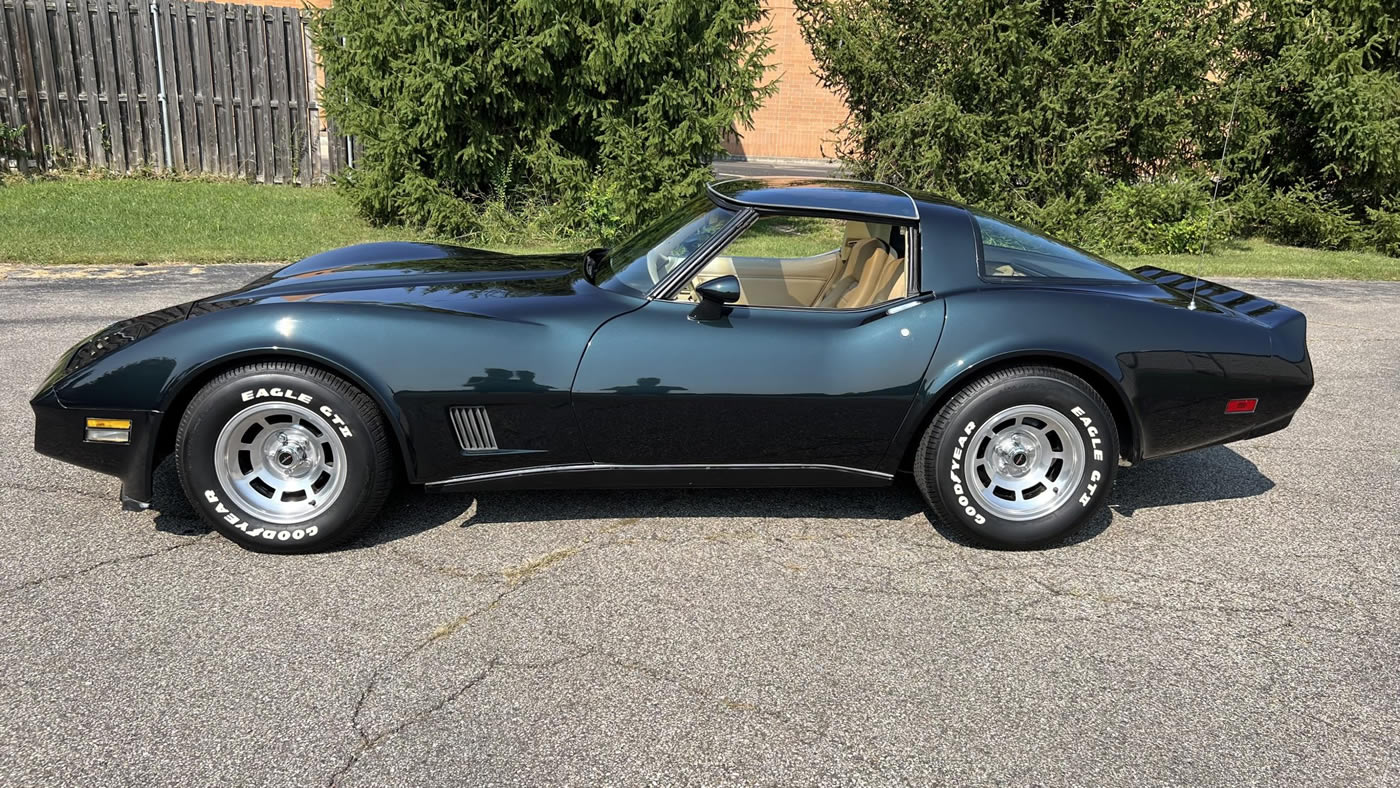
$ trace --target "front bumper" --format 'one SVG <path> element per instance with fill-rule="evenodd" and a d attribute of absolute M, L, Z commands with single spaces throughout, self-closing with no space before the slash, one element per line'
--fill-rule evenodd
<path fill-rule="evenodd" d="M 119 478 L 122 484 L 120 496 L 123 508 L 129 510 L 143 510 L 149 508 L 152 495 L 152 470 L 161 417 L 160 412 L 111 409 L 68 408 L 61 404 L 52 388 L 45 388 L 30 403 L 35 415 L 35 450 L 40 453 L 75 465 Z M 127 419 L 131 421 L 130 442 L 126 444 L 101 443 L 85 441 L 86 422 L 88 418 L 104 418 Z"/>

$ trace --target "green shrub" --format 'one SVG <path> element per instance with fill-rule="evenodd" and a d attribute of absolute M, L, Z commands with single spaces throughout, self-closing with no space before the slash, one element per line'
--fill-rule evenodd
<path fill-rule="evenodd" d="M 1366 234 L 1360 222 L 1345 208 L 1319 189 L 1300 185 L 1272 193 L 1259 189 L 1246 190 L 1236 202 L 1235 215 L 1236 226 L 1242 235 L 1256 235 L 1278 243 L 1327 249 L 1346 249 L 1365 246 Z"/>
<path fill-rule="evenodd" d="M 1102 199 L 1085 210 L 1083 206 L 1070 199 L 1051 198 L 1043 208 L 1032 211 L 1030 221 L 1052 233 L 1099 252 L 1139 255 L 1198 252 L 1204 242 L 1224 239 L 1229 233 L 1229 222 L 1223 206 L 1216 206 L 1216 215 L 1212 216 L 1210 182 L 1198 180 L 1158 180 L 1129 185 L 1120 183 L 1109 188 Z"/>
<path fill-rule="evenodd" d="M 826 83 L 846 96 L 852 113 L 840 153 L 861 174 L 930 190 L 1020 218 L 1058 198 L 1082 205 L 1097 203 L 1114 184 L 1137 182 L 1167 162 L 1196 163 L 1220 149 L 1220 134 L 1198 137 L 1199 128 L 1224 125 L 1230 106 L 1204 87 L 1203 74 L 1227 68 L 1218 52 L 1198 44 L 1201 39 L 1222 37 L 1238 8 L 1236 3 L 1201 4 L 1192 0 L 1148 0 L 1134 4 L 1075 0 L 1056 2 L 982 0 L 797 0 L 800 20 Z"/>
<path fill-rule="evenodd" d="M 484 213 L 501 207 L 562 205 L 580 213 L 568 229 L 611 234 L 693 194 L 709 177 L 707 166 L 729 128 L 744 124 L 774 87 L 759 87 L 770 48 L 758 0 L 592 0 L 582 3 L 542 0 L 501 3 L 482 0 L 340 0 L 316 17 L 312 32 L 327 74 L 325 110 L 341 131 L 359 138 L 357 168 L 342 181 L 361 212 L 377 222 L 405 222 L 444 235 L 472 236 L 482 230 Z"/>
<path fill-rule="evenodd" d="M 1380 252 L 1393 256 L 1400 257 L 1400 199 L 1386 199 L 1381 208 L 1368 208 L 1368 218 L 1371 223 L 1368 245 Z"/>
<path fill-rule="evenodd" d="M 1369 0 L 1223 0 L 1141 0 L 1131 3 L 1064 0 L 796 0 L 804 35 L 812 47 L 822 81 L 846 97 L 851 111 L 838 150 L 848 167 L 860 175 L 928 190 L 1042 226 L 1106 251 L 1160 251 L 1190 247 L 1215 230 L 1208 211 L 1210 179 L 1221 173 L 1221 210 L 1228 214 L 1223 228 L 1253 226 L 1280 240 L 1339 248 L 1381 237 L 1363 227 L 1388 215 L 1382 201 L 1400 193 L 1400 5 Z M 1219 162 L 1229 132 L 1229 156 Z"/>
<path fill-rule="evenodd" d="M 0 169 L 7 168 L 9 158 L 18 160 L 27 158 L 28 152 L 25 146 L 25 137 L 26 127 L 22 125 L 17 127 L 0 123 Z"/>

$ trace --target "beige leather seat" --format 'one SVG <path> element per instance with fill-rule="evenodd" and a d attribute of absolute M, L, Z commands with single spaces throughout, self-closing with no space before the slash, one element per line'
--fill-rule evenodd
<path fill-rule="evenodd" d="M 908 294 L 907 275 L 905 262 L 903 258 L 894 257 L 892 260 L 894 264 L 888 267 L 885 273 L 885 285 L 878 291 L 884 293 L 873 303 L 881 303 L 902 298 Z"/>
<path fill-rule="evenodd" d="M 852 274 L 848 283 L 833 288 L 817 306 L 844 309 L 861 308 L 901 297 L 905 294 L 907 286 L 905 258 L 892 254 L 884 242 L 877 239 L 867 239 L 858 244 L 852 254 L 849 269 Z"/>
<path fill-rule="evenodd" d="M 891 228 L 887 225 L 870 225 L 860 222 L 849 222 L 839 261 L 829 281 L 823 286 L 810 306 L 817 308 L 855 309 L 873 305 L 905 296 L 906 291 L 905 258 L 892 252 L 888 242 L 877 235 L 890 235 Z M 716 275 L 708 268 L 693 280 L 697 284 Z M 684 289 L 677 297 L 683 300 L 695 301 L 694 294 Z M 749 303 L 746 298 L 741 297 L 739 304 Z"/>
<path fill-rule="evenodd" d="M 874 273 L 877 277 L 888 255 L 888 248 L 883 241 L 876 238 L 867 237 L 854 242 L 848 253 L 843 272 L 819 295 L 813 306 L 823 308 L 849 308 L 849 304 L 857 302 L 862 283 L 868 281 L 868 274 Z M 870 289 L 875 286 L 871 282 Z"/>

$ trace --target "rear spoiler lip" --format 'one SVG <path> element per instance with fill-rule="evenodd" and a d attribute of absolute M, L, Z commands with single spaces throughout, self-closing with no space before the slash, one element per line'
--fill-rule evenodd
<path fill-rule="evenodd" d="M 1210 301 L 1212 304 L 1271 327 L 1287 322 L 1300 314 L 1295 310 L 1267 299 L 1250 294 L 1237 288 L 1165 269 L 1145 265 L 1134 269 L 1134 272 L 1151 280 L 1157 284 L 1165 286 L 1184 294 L 1194 293 L 1196 297 Z"/>

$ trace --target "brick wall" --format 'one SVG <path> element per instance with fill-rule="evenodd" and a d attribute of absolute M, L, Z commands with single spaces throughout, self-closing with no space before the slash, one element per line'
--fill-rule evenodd
<path fill-rule="evenodd" d="M 748 157 L 805 158 L 834 158 L 833 131 L 848 116 L 844 103 L 837 95 L 821 86 L 813 74 L 815 63 L 810 50 L 803 39 L 790 0 L 765 0 L 769 15 L 767 22 L 772 28 L 771 40 L 774 50 L 769 63 L 777 68 L 769 72 L 769 79 L 779 79 L 779 89 L 754 115 L 752 129 L 738 129 L 738 138 L 727 141 L 725 147 L 733 155 Z"/>

